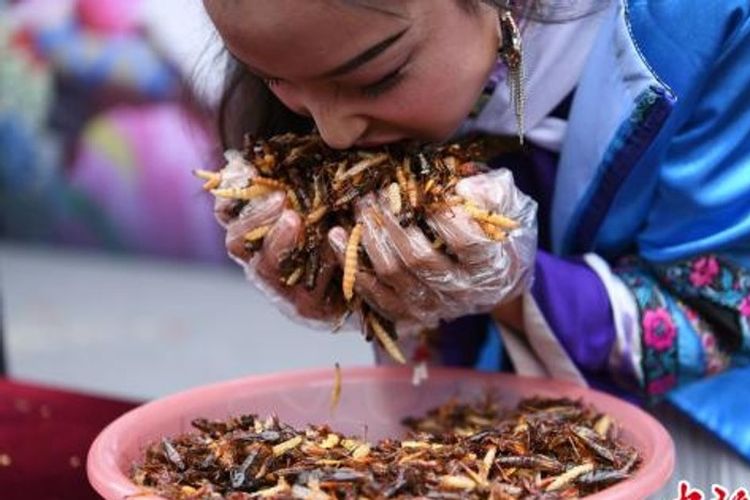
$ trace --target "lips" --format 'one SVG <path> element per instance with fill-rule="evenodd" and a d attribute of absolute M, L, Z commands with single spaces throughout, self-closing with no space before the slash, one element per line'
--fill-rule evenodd
<path fill-rule="evenodd" d="M 354 145 L 358 148 L 368 149 L 371 148 L 376 148 L 383 145 L 394 141 L 357 141 Z"/>
<path fill-rule="evenodd" d="M 370 138 L 356 141 L 354 145 L 358 148 L 374 148 L 388 144 L 394 143 L 403 140 L 403 137 L 395 137 L 391 138 Z"/>

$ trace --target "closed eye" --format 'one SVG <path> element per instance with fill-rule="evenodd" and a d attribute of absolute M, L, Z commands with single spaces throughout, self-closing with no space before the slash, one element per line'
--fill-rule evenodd
<path fill-rule="evenodd" d="M 406 75 L 405 69 L 408 63 L 408 59 L 407 62 L 400 66 L 377 81 L 371 84 L 362 87 L 361 91 L 364 96 L 370 98 L 375 98 L 381 95 L 396 87 L 403 80 Z"/>
<path fill-rule="evenodd" d="M 272 87 L 278 85 L 281 81 L 281 79 L 272 77 L 267 77 L 269 78 L 264 78 L 262 79 L 265 84 L 269 87 Z"/>

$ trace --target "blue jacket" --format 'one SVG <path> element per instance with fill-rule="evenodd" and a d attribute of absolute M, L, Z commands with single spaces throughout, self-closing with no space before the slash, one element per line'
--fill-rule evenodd
<path fill-rule="evenodd" d="M 750 3 L 740 0 L 630 0 L 607 22 L 591 55 L 571 111 L 570 127 L 560 162 L 554 208 L 553 231 L 555 250 L 565 253 L 594 250 L 606 256 L 619 255 L 636 244 L 642 256 L 653 261 L 674 260 L 699 253 L 720 252 L 744 264 L 750 264 L 750 176 L 746 173 L 750 160 L 750 20 Z"/>
<path fill-rule="evenodd" d="M 604 372 L 652 397 L 668 399 L 750 459 L 750 422 L 743 404 L 750 399 L 750 153 L 750 3 L 744 0 L 618 0 L 603 23 L 574 95 L 568 119 L 568 127 L 556 171 L 548 224 L 551 228 L 551 248 L 537 258 L 535 283 L 529 299 L 569 358 L 588 376 Z M 537 347 L 539 357 L 549 355 L 548 343 L 533 332 L 526 332 L 532 344 L 545 342 L 544 352 Z M 480 348 L 474 351 L 480 362 L 488 354 Z"/>

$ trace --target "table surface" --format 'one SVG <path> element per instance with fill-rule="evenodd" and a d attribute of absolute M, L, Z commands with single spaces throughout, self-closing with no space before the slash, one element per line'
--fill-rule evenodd
<path fill-rule="evenodd" d="M 3 300 L 6 355 L 11 377 L 133 399 L 149 399 L 198 385 L 247 375 L 302 368 L 332 367 L 336 361 L 346 365 L 371 364 L 373 358 L 371 347 L 354 331 L 332 334 L 307 328 L 287 319 L 245 280 L 238 265 L 215 266 L 42 247 L 21 246 L 4 242 L 0 246 L 0 296 Z"/>
<path fill-rule="evenodd" d="M 91 442 L 108 423 L 133 407 L 134 403 L 60 390 L 56 388 L 16 382 L 0 378 L 0 485 L 2 489 L 0 496 L 4 500 L 93 500 L 99 497 L 88 483 L 85 469 L 87 452 Z"/>

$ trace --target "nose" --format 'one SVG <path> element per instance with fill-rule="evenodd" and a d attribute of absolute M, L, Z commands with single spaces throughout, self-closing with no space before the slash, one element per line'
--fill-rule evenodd
<path fill-rule="evenodd" d="M 353 113 L 342 105 L 325 105 L 316 110 L 311 110 L 311 113 L 320 134 L 325 143 L 330 147 L 336 149 L 347 149 L 354 145 L 358 139 L 362 137 L 368 126 L 368 120 L 363 116 Z"/>

